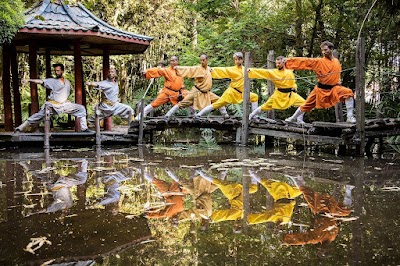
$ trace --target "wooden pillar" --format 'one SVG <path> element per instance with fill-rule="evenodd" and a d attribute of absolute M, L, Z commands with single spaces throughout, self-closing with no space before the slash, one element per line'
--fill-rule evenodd
<path fill-rule="evenodd" d="M 45 62 L 46 78 L 51 78 L 52 76 L 52 70 L 51 61 L 50 50 L 48 47 L 45 52 Z M 46 88 L 46 99 L 50 94 L 51 90 Z"/>
<path fill-rule="evenodd" d="M 83 92 L 82 94 L 83 88 L 83 74 L 82 59 L 81 54 L 80 41 L 75 41 L 74 48 L 74 58 L 75 78 L 75 101 L 78 105 L 83 103 Z M 76 133 L 81 131 L 79 118 L 76 118 L 75 123 L 75 129 Z"/>
<path fill-rule="evenodd" d="M 37 49 L 35 44 L 31 44 L 30 46 L 29 44 L 29 67 L 30 79 L 38 79 L 37 62 Z M 38 92 L 36 83 L 30 82 L 30 92 L 31 98 L 30 115 L 31 115 L 38 112 L 39 110 Z"/>
<path fill-rule="evenodd" d="M 4 121 L 5 131 L 13 131 L 13 127 L 12 100 L 11 96 L 10 63 L 10 51 L 11 49 L 9 44 L 3 44 L 3 51 L 2 55 L 3 65 L 3 89 L 4 111 L 4 116 L 5 114 Z"/>
<path fill-rule="evenodd" d="M 356 119 L 357 120 L 356 125 L 356 129 L 360 139 L 359 149 L 358 156 L 364 156 L 365 150 L 365 38 L 361 36 L 358 40 L 356 51 L 356 86 L 355 90 L 357 96 L 355 101 Z"/>
<path fill-rule="evenodd" d="M 249 193 L 250 187 L 250 177 L 248 173 L 248 169 L 246 167 L 242 167 L 242 184 L 243 204 L 243 215 L 242 224 L 243 232 L 246 236 L 248 233 L 248 218 L 250 211 L 250 197 Z"/>
<path fill-rule="evenodd" d="M 250 52 L 245 52 L 245 60 L 244 65 L 245 63 L 244 69 L 245 67 L 244 74 L 244 83 L 243 104 L 243 109 L 242 128 L 241 141 L 241 145 L 247 145 L 248 141 L 248 136 L 249 118 L 250 90 L 250 80 L 248 77 L 248 73 L 247 71 L 250 65 Z"/>
<path fill-rule="evenodd" d="M 110 66 L 109 55 L 109 50 L 108 48 L 104 48 L 103 53 L 103 78 L 104 80 L 107 79 Z M 104 130 L 109 131 L 113 130 L 112 129 L 112 117 L 109 117 L 104 120 Z"/>
<path fill-rule="evenodd" d="M 275 62 L 274 64 L 275 59 L 274 52 L 273 50 L 270 50 L 268 54 L 267 61 L 267 67 L 268 69 L 272 69 L 275 68 Z M 274 83 L 272 81 L 268 80 L 267 84 L 268 88 L 268 97 L 272 97 L 270 96 L 274 93 L 275 87 Z M 275 119 L 275 113 L 273 109 L 267 112 L 267 117 L 271 119 Z"/>
<path fill-rule="evenodd" d="M 12 83 L 14 102 L 13 100 L 14 106 L 14 119 L 15 125 L 16 127 L 22 124 L 22 120 L 21 101 L 21 97 L 19 89 L 20 82 L 19 84 L 18 65 L 18 61 L 16 47 L 13 45 L 10 52 L 11 58 L 11 65 Z"/>

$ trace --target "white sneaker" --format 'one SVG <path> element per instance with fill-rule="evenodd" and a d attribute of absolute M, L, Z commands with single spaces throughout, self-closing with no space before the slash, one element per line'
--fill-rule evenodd
<path fill-rule="evenodd" d="M 351 123 L 356 123 L 356 119 L 354 115 L 348 117 L 347 118 L 346 122 Z"/>

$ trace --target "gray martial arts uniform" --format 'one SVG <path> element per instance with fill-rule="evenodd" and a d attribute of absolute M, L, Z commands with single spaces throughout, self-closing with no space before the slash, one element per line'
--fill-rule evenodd
<path fill-rule="evenodd" d="M 133 114 L 133 109 L 129 106 L 125 104 L 119 103 L 118 95 L 119 93 L 118 83 L 107 80 L 100 81 L 95 83 L 99 86 L 95 88 L 103 92 L 102 102 L 98 104 L 98 110 L 99 110 L 98 114 L 100 119 L 103 119 L 112 116 L 118 115 L 123 118 L 128 118 L 128 116 Z M 89 120 L 90 122 L 94 122 L 95 118 L 91 117 Z"/>

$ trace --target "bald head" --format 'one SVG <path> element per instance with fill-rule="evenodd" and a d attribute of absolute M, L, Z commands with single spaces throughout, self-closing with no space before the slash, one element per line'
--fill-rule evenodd
<path fill-rule="evenodd" d="M 176 56 L 171 56 L 170 59 L 170 66 L 173 67 L 177 66 L 178 64 L 178 57 Z"/>
<path fill-rule="evenodd" d="M 206 68 L 208 65 L 208 56 L 206 54 L 202 54 L 201 56 L 200 54 L 200 62 L 202 67 Z"/>

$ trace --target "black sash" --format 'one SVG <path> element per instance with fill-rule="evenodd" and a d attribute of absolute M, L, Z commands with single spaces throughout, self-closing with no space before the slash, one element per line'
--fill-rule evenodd
<path fill-rule="evenodd" d="M 232 88 L 235 90 L 240 93 L 243 93 L 241 91 L 236 88 Z"/>
<path fill-rule="evenodd" d="M 195 85 L 194 86 L 195 88 L 202 93 L 209 93 L 207 92 L 209 91 L 205 92 L 200 89 Z"/>
<path fill-rule="evenodd" d="M 324 89 L 328 90 L 332 89 L 335 85 L 331 85 L 323 84 L 318 82 L 317 86 L 322 89 Z"/>
<path fill-rule="evenodd" d="M 278 88 L 278 91 L 283 93 L 287 93 L 296 92 L 296 90 L 292 88 Z"/>

